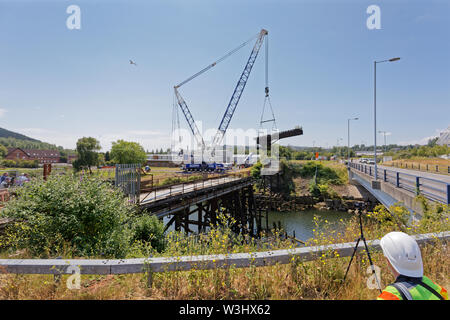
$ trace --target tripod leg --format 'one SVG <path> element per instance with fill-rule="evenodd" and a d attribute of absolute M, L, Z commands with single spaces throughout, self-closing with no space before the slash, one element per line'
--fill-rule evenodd
<path fill-rule="evenodd" d="M 365 238 L 362 238 L 363 242 L 365 246 L 365 249 L 367 253 L 370 265 L 373 273 L 375 277 L 375 279 L 377 283 L 379 291 L 382 292 L 381 287 L 380 281 L 379 280 L 376 274 L 375 268 L 370 255 L 369 249 L 365 240 Z"/>
<path fill-rule="evenodd" d="M 358 238 L 353 252 L 348 266 L 343 280 L 345 283 L 345 280 L 349 271 L 351 264 L 357 250 L 359 242 L 360 242 L 361 238 Z"/>

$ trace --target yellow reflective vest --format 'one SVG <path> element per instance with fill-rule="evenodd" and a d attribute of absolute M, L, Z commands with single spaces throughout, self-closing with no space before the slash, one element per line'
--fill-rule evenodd
<path fill-rule="evenodd" d="M 421 278 L 413 278 L 407 277 L 400 275 L 393 284 L 387 286 L 377 298 L 377 300 L 404 300 L 408 299 L 417 300 L 448 300 L 448 294 L 446 290 L 442 287 L 436 284 L 427 277 L 425 275 Z M 428 286 L 434 290 L 430 290 L 427 286 Z M 439 294 L 442 298 L 438 297 Z"/>

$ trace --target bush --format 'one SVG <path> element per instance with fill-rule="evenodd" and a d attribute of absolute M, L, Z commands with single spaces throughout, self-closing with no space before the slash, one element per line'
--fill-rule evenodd
<path fill-rule="evenodd" d="M 17 223 L 9 230 L 8 239 L 8 245 L 15 249 L 26 248 L 34 255 L 45 257 L 66 254 L 69 249 L 72 255 L 81 256 L 100 256 L 121 258 L 125 256 L 128 249 L 131 236 L 129 230 L 125 225 L 127 217 L 133 214 L 134 209 L 127 204 L 121 191 L 114 189 L 104 182 L 85 176 L 81 178 L 69 175 L 50 177 L 47 182 L 40 179 L 33 180 L 17 191 L 17 197 L 8 202 L 1 212 L 0 216 L 13 218 Z"/>
<path fill-rule="evenodd" d="M 251 176 L 255 179 L 260 179 L 261 177 L 261 175 L 262 163 L 259 161 L 253 165 L 250 170 L 250 172 Z"/>
<path fill-rule="evenodd" d="M 338 171 L 333 168 L 325 166 L 321 163 L 316 161 L 308 161 L 303 165 L 299 171 L 299 175 L 303 178 L 311 178 L 315 176 L 317 167 L 317 180 L 323 183 L 328 183 L 336 185 L 340 185 L 343 184 L 343 180 L 340 176 Z"/>
<path fill-rule="evenodd" d="M 333 191 L 333 190 L 329 188 L 328 184 L 317 184 L 312 180 L 309 185 L 309 190 L 312 196 L 315 197 L 319 198 L 321 197 L 325 199 L 335 199 L 340 197 Z"/>
<path fill-rule="evenodd" d="M 3 166 L 8 167 L 14 167 L 16 166 L 16 162 L 13 160 L 3 160 L 2 163 Z"/>
<path fill-rule="evenodd" d="M 165 245 L 164 240 L 165 234 L 164 230 L 165 228 L 163 222 L 159 220 L 156 216 L 144 215 L 134 218 L 132 225 L 132 230 L 133 234 L 132 239 L 135 242 L 144 242 L 150 243 L 151 247 L 161 253 L 164 249 Z"/>

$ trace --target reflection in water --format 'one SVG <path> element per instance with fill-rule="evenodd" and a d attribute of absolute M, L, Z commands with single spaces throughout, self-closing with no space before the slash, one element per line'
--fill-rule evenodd
<path fill-rule="evenodd" d="M 294 230 L 297 239 L 304 241 L 306 241 L 313 237 L 313 230 L 315 227 L 313 219 L 315 214 L 316 215 L 321 218 L 320 221 L 323 225 L 325 219 L 329 222 L 334 230 L 342 227 L 339 222 L 340 218 L 345 221 L 350 219 L 353 215 L 346 212 L 330 211 L 308 210 L 307 211 L 291 212 L 270 212 L 268 221 L 270 229 L 273 229 L 273 222 L 278 226 L 278 222 L 280 222 L 282 228 L 291 236 Z M 173 216 L 167 216 L 163 218 L 164 224 L 167 224 Z M 196 233 L 198 229 L 198 227 L 194 225 L 190 225 L 190 229 Z M 195 213 L 189 216 L 191 220 L 197 220 L 197 214 Z M 266 228 L 265 217 L 262 218 L 262 227 Z M 169 232 L 174 230 L 174 223 L 168 229 Z M 206 231 L 210 230 L 206 227 Z M 183 226 L 181 230 L 184 230 Z"/>
<path fill-rule="evenodd" d="M 294 230 L 296 238 L 300 240 L 305 241 L 313 237 L 313 231 L 316 227 L 313 220 L 315 214 L 320 218 L 319 229 L 326 219 L 331 225 L 334 230 L 342 228 L 342 224 L 338 223 L 341 218 L 344 222 L 350 219 L 353 215 L 346 212 L 330 211 L 306 210 L 308 211 L 292 212 L 271 212 L 269 215 L 269 225 L 272 229 L 275 222 L 278 227 L 279 220 L 281 223 L 281 227 L 290 235 L 292 235 Z"/>

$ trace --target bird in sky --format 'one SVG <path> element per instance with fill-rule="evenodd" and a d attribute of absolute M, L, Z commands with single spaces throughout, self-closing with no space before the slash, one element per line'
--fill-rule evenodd
<path fill-rule="evenodd" d="M 129 60 L 130 62 L 130 64 L 134 64 L 136 67 L 137 65 L 134 61 L 130 60 Z"/>

